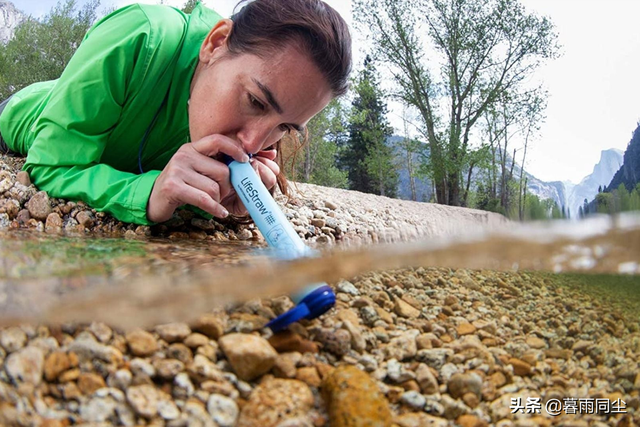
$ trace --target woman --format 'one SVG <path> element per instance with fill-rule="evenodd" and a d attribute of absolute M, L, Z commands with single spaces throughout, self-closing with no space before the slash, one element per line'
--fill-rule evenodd
<path fill-rule="evenodd" d="M 320 0 L 254 0 L 227 20 L 199 4 L 190 15 L 162 5 L 131 5 L 115 11 L 92 27 L 58 80 L 33 84 L 14 95 L 0 114 L 0 132 L 8 149 L 26 156 L 25 168 L 35 185 L 53 197 L 84 201 L 99 211 L 107 211 L 122 221 L 148 225 L 169 219 L 176 208 L 189 203 L 217 217 L 247 213 L 230 185 L 228 167 L 220 161 L 225 154 L 238 161 L 251 161 L 268 189 L 283 181 L 275 148 L 285 134 L 302 130 L 308 121 L 334 98 L 346 92 L 351 64 L 351 42 L 347 25 L 337 12 Z"/>

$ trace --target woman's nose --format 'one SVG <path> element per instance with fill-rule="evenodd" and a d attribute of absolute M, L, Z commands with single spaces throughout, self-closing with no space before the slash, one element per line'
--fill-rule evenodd
<path fill-rule="evenodd" d="M 284 133 L 276 127 L 276 128 L 269 126 L 253 126 L 255 127 L 245 129 L 238 133 L 238 139 L 247 153 L 254 154 L 275 143 L 282 137 Z"/>

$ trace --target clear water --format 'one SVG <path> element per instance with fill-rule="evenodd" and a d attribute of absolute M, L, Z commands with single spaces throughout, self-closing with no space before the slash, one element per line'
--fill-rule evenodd
<path fill-rule="evenodd" d="M 382 271 L 404 267 L 445 267 L 455 269 L 536 270 L 565 285 L 599 295 L 633 313 L 640 313 L 640 215 L 627 215 L 616 217 L 601 217 L 579 222 L 562 221 L 523 225 L 517 224 L 498 232 L 486 232 L 481 229 L 467 231 L 455 237 L 435 238 L 404 244 L 388 244 L 324 251 L 319 257 L 288 262 L 274 261 L 265 249 L 245 243 L 229 243 L 148 239 L 135 240 L 77 236 L 65 236 L 23 231 L 8 231 L 0 236 L 0 325 L 27 322 L 102 321 L 126 328 L 190 319 L 195 315 L 233 301 L 292 293 L 309 283 L 323 282 L 334 283 L 373 270 Z"/>

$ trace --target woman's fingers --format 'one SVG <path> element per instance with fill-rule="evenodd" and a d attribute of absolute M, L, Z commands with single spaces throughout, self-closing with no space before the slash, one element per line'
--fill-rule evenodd
<path fill-rule="evenodd" d="M 219 218 L 225 218 L 229 213 L 226 208 L 225 208 L 208 193 L 196 187 L 186 185 L 183 190 L 182 197 L 183 204 L 189 204 L 197 207 Z"/>
<path fill-rule="evenodd" d="M 213 157 L 222 153 L 227 155 L 240 162 L 245 162 L 249 161 L 249 157 L 239 142 L 223 135 L 210 135 L 190 144 L 199 153 L 207 157 Z"/>
<path fill-rule="evenodd" d="M 265 186 L 269 189 L 276 185 L 277 181 L 277 176 L 280 170 L 277 164 L 271 160 L 262 158 L 254 157 L 251 161 L 252 165 L 260 177 Z"/>

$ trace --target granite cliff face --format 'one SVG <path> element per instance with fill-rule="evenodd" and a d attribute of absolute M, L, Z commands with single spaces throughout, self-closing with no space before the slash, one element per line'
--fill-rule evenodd
<path fill-rule="evenodd" d="M 11 2 L 0 0 L 0 43 L 4 44 L 12 37 L 16 27 L 22 19 L 23 15 Z"/>
<path fill-rule="evenodd" d="M 565 183 L 567 187 L 568 198 L 565 204 L 571 209 L 571 218 L 577 218 L 579 207 L 583 205 L 586 198 L 589 202 L 597 195 L 599 187 L 605 188 L 623 164 L 623 154 L 621 150 L 615 149 L 609 149 L 601 151 L 601 157 L 598 163 L 595 165 L 592 173 L 583 178 L 579 184 Z"/>

